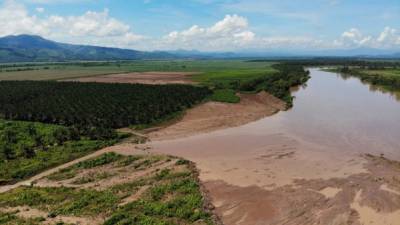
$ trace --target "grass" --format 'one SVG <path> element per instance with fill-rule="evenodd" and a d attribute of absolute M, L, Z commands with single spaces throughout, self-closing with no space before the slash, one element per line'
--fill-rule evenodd
<path fill-rule="evenodd" d="M 17 212 L 12 212 L 6 213 L 0 212 L 0 224 L 7 225 L 38 225 L 42 223 L 44 218 L 38 217 L 36 218 L 26 219 L 16 216 Z"/>
<path fill-rule="evenodd" d="M 214 101 L 232 103 L 236 103 L 240 102 L 240 97 L 236 95 L 236 94 L 235 90 L 229 89 L 222 89 L 218 90 L 215 90 L 211 98 Z"/>
<path fill-rule="evenodd" d="M 104 224 L 108 225 L 127 224 L 150 225 L 199 224 L 213 224 L 210 213 L 206 212 L 204 208 L 204 201 L 197 178 L 197 174 L 190 162 L 182 159 L 177 161 L 172 167 L 180 167 L 185 169 L 175 170 L 171 168 L 167 168 L 146 175 L 135 180 L 128 180 L 124 183 L 117 184 L 101 190 L 97 190 L 90 188 L 52 187 L 22 187 L 0 194 L 0 207 L 11 207 L 26 206 L 48 212 L 49 217 L 55 217 L 59 215 L 85 217 L 106 217 Z M 125 169 L 135 169 L 132 166 L 140 162 L 153 162 L 160 160 L 167 162 L 177 159 L 169 156 L 123 156 L 114 154 L 107 154 L 73 165 L 72 168 L 80 168 L 82 173 L 89 168 L 103 168 L 112 166 L 115 170 L 125 165 Z M 10 224 L 24 224 L 23 219 L 16 214 L 10 214 L 0 213 L 0 220 L 6 221 Z M 145 186 L 149 188 L 137 199 L 122 205 L 123 200 Z M 28 224 L 42 224 L 39 222 L 34 222 Z M 106 160 L 111 157 L 118 160 Z M 81 165 L 91 165 L 86 167 Z"/>
<path fill-rule="evenodd" d="M 400 77 L 400 69 L 386 69 L 382 70 L 360 70 L 360 72 L 372 75 L 383 76 L 391 77 L 392 76 L 396 77 Z"/>
<path fill-rule="evenodd" d="M 60 170 L 46 177 L 50 180 L 55 181 L 61 181 L 71 179 L 76 177 L 80 173 L 85 170 L 92 169 L 109 165 L 119 168 L 130 166 L 135 170 L 140 170 L 145 169 L 149 167 L 163 159 L 165 157 L 157 156 L 149 156 L 144 158 L 143 156 L 123 156 L 112 152 L 101 155 L 78 163 L 74 165 Z M 98 172 L 94 171 L 87 176 L 80 177 L 72 182 L 75 184 L 80 184 L 87 183 L 104 179 L 108 178 L 111 174 L 104 172 Z"/>
<path fill-rule="evenodd" d="M 194 79 L 202 82 L 219 80 L 220 81 L 225 80 L 230 77 L 237 78 L 243 78 L 248 76 L 253 77 L 261 74 L 265 71 L 271 70 L 269 62 L 248 62 L 241 60 L 136 60 L 138 61 L 115 62 L 70 63 L 46 64 L 41 63 L 30 65 L 19 64 L 15 67 L 9 68 L 3 68 L 0 73 L 0 80 L 52 80 L 71 79 L 81 77 L 95 76 L 107 74 L 133 72 L 163 71 L 186 72 L 196 72 L 205 73 L 204 77 L 195 76 Z M 22 71 L 17 71 L 22 69 L 30 68 L 34 70 Z M 16 70 L 12 71 L 7 72 L 7 70 Z"/>
<path fill-rule="evenodd" d="M 30 122 L 10 121 L 0 120 L 0 178 L 1 184 L 7 184 L 16 182 L 33 176 L 45 170 L 73 160 L 88 154 L 106 146 L 116 143 L 118 139 L 106 140 L 92 140 L 83 136 L 73 139 L 66 137 L 60 142 L 57 138 L 57 134 L 60 129 L 67 132 L 67 128 L 61 126 Z"/>

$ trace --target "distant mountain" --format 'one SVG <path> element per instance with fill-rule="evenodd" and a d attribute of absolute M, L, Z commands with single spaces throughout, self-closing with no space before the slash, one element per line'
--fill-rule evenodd
<path fill-rule="evenodd" d="M 13 62 L 27 62 L 50 61 L 60 61 L 83 60 L 123 60 L 146 59 L 153 59 L 174 58 L 172 54 L 165 52 L 146 52 L 133 50 L 82 45 L 76 45 L 60 43 L 45 39 L 39 36 L 29 35 L 19 35 L 17 36 L 7 36 L 0 39 L 0 63 Z"/>

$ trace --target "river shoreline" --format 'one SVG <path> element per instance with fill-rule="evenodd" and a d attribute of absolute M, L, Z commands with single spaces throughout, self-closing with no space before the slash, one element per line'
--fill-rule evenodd
<path fill-rule="evenodd" d="M 195 162 L 200 172 L 200 178 L 209 192 L 217 213 L 225 224 L 366 224 L 381 224 L 382 218 L 388 224 L 397 224 L 400 218 L 400 198 L 396 193 L 400 192 L 398 168 L 380 157 L 366 157 L 369 153 L 395 160 L 399 157 L 395 150 L 399 144 L 395 137 L 387 134 L 398 127 L 394 125 L 388 127 L 382 119 L 371 122 L 359 119 L 370 118 L 356 113 L 369 107 L 365 102 L 350 102 L 354 99 L 343 99 L 342 96 L 349 96 L 347 92 L 356 86 L 362 95 L 369 89 L 353 80 L 332 80 L 338 78 L 313 69 L 314 76 L 307 88 L 301 88 L 296 94 L 297 98 L 293 109 L 237 127 L 170 140 L 155 140 L 147 144 L 151 148 L 151 152 L 176 155 Z M 392 123 L 398 118 L 393 113 L 400 108 L 385 96 L 371 92 L 371 102 L 389 101 L 386 108 L 396 107 L 388 114 L 395 116 L 386 120 Z M 340 109 L 347 104 L 354 107 L 343 113 L 343 117 L 333 119 L 332 108 Z M 359 133 L 361 128 L 375 124 L 376 121 L 384 124 L 380 127 L 389 129 L 383 132 L 378 129 L 372 129 Z M 325 95 L 331 98 L 329 105 L 312 101 Z M 377 132 L 382 132 L 374 140 L 386 134 L 385 141 L 372 142 L 371 138 Z M 321 115 L 310 115 L 309 110 L 320 111 Z M 337 93 L 337 85 L 341 85 L 342 92 Z M 329 95 L 333 89 L 336 97 Z"/>

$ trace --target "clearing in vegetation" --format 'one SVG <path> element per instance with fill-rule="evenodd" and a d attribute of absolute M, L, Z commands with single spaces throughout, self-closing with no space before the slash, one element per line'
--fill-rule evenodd
<path fill-rule="evenodd" d="M 218 89 L 220 90 L 215 90 L 211 98 L 213 101 L 222 102 L 232 103 L 236 103 L 240 102 L 240 97 L 236 95 L 236 93 L 234 90 L 230 89 Z"/>
<path fill-rule="evenodd" d="M 188 161 L 169 156 L 151 155 L 121 155 L 111 152 L 76 164 L 37 181 L 32 187 L 22 187 L 0 194 L 0 221 L 4 224 L 43 224 L 54 223 L 96 225 L 139 224 L 137 225 L 158 224 L 175 225 L 188 224 L 208 225 L 215 224 L 216 220 L 207 205 L 207 201 L 203 194 L 193 165 Z"/>
<path fill-rule="evenodd" d="M 14 121 L 10 121 L 0 120 L 0 185 L 9 184 L 31 177 L 38 173 L 55 166 L 68 162 L 115 143 L 127 135 L 115 133 L 107 138 L 100 138 L 96 135 L 90 136 L 82 136 L 76 129 L 55 125 L 51 125 L 39 123 Z"/>

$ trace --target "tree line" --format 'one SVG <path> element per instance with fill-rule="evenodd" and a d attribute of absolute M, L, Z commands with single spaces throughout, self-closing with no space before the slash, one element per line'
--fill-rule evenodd
<path fill-rule="evenodd" d="M 293 98 L 289 89 L 294 86 L 301 85 L 306 83 L 310 77 L 309 75 L 309 71 L 306 71 L 302 65 L 283 63 L 272 65 L 278 72 L 271 74 L 252 80 L 245 82 L 240 84 L 239 90 L 248 92 L 251 91 L 259 91 L 264 90 L 269 93 L 287 102 L 288 106 L 291 107 L 293 103 Z"/>

